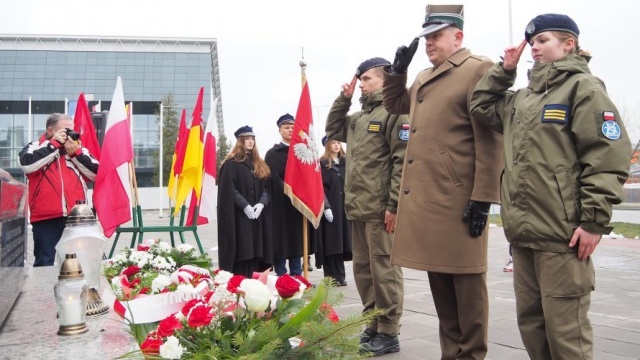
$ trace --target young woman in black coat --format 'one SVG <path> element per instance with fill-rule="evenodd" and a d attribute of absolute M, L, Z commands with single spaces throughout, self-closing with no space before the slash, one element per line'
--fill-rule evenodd
<path fill-rule="evenodd" d="M 250 126 L 243 126 L 235 132 L 237 143 L 220 167 L 218 187 L 218 245 L 219 265 L 220 269 L 251 278 L 254 271 L 263 271 L 273 266 L 273 250 L 271 225 L 272 221 L 269 203 L 269 168 L 261 157 L 255 144 L 255 135 Z"/>
<path fill-rule="evenodd" d="M 328 140 L 326 136 L 321 140 L 326 149 L 321 158 L 321 166 L 323 185 L 326 198 L 324 216 L 321 220 L 321 242 L 319 252 L 316 256 L 316 266 L 323 265 L 325 277 L 333 277 L 338 285 L 347 286 L 344 262 L 352 260 L 351 235 L 350 224 L 346 218 L 344 203 L 345 152 L 340 142 L 333 140 Z"/>

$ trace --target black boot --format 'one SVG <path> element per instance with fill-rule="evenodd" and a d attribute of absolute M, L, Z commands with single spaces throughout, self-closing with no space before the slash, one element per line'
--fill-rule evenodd
<path fill-rule="evenodd" d="M 360 336 L 360 344 L 367 343 L 371 341 L 377 334 L 376 330 L 375 330 L 371 328 L 366 328 Z"/>
<path fill-rule="evenodd" d="M 370 342 L 366 343 L 361 343 L 360 346 L 361 351 L 366 353 L 370 353 L 374 356 L 380 356 L 389 353 L 394 353 L 400 351 L 399 341 L 397 336 L 393 336 L 381 333 L 378 333 Z"/>

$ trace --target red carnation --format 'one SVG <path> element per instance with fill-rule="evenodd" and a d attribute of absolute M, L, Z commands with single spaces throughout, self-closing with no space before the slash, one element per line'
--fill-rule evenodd
<path fill-rule="evenodd" d="M 312 286 L 312 284 L 306 279 L 303 276 L 299 275 L 295 275 L 294 278 L 302 283 L 307 287 L 305 288 L 311 288 Z"/>
<path fill-rule="evenodd" d="M 183 306 L 183 307 L 181 311 L 184 316 L 187 316 L 192 308 L 199 303 L 200 303 L 200 300 L 198 299 L 193 299 L 189 301 Z"/>
<path fill-rule="evenodd" d="M 275 285 L 276 289 L 279 295 L 283 299 L 289 299 L 300 291 L 300 284 L 297 280 L 290 276 L 285 274 L 277 278 Z"/>
<path fill-rule="evenodd" d="M 163 342 L 161 338 L 159 338 L 157 332 L 150 332 L 145 340 L 140 346 L 141 351 L 145 354 L 150 355 L 159 355 L 159 349 Z"/>
<path fill-rule="evenodd" d="M 137 249 L 139 251 L 148 251 L 150 248 L 150 246 L 145 244 L 138 244 Z"/>
<path fill-rule="evenodd" d="M 157 331 L 160 336 L 165 337 L 172 336 L 175 330 L 178 330 L 182 328 L 182 324 L 174 315 L 170 315 L 170 316 L 166 318 L 159 323 Z"/>
<path fill-rule="evenodd" d="M 199 305 L 192 309 L 187 322 L 190 327 L 194 327 L 205 326 L 210 324 L 213 317 L 212 309 L 206 305 Z"/>
<path fill-rule="evenodd" d="M 139 292 L 139 294 L 147 294 L 151 293 L 151 289 L 148 287 L 143 287 Z"/>
<path fill-rule="evenodd" d="M 132 265 L 123 270 L 122 273 L 123 274 L 128 277 L 130 277 L 140 272 L 140 268 L 138 266 L 134 265 Z"/>
<path fill-rule="evenodd" d="M 233 275 L 227 284 L 227 290 L 232 293 L 237 293 L 238 289 L 238 288 L 243 280 L 247 278 L 246 277 L 242 275 Z"/>

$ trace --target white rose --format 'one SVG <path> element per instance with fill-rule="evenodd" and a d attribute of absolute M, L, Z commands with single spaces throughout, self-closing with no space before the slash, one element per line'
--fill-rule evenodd
<path fill-rule="evenodd" d="M 153 293 L 157 293 L 159 292 L 171 284 L 171 281 L 169 277 L 160 273 L 152 282 L 152 289 Z"/>
<path fill-rule="evenodd" d="M 161 345 L 159 349 L 160 356 L 165 359 L 180 359 L 183 352 L 184 352 L 184 348 L 180 344 L 178 339 L 174 336 L 169 336 L 164 344 Z"/>
<path fill-rule="evenodd" d="M 227 284 L 233 275 L 232 273 L 222 270 L 221 270 L 215 275 L 214 282 L 218 285 L 222 285 Z"/>
<path fill-rule="evenodd" d="M 176 247 L 177 250 L 182 253 L 185 253 L 189 251 L 194 249 L 194 246 L 193 246 L 189 244 L 178 244 Z"/>
<path fill-rule="evenodd" d="M 271 293 L 266 285 L 260 281 L 255 279 L 243 279 L 238 290 L 243 292 L 246 306 L 248 310 L 256 312 L 264 312 L 268 307 L 271 300 Z"/>

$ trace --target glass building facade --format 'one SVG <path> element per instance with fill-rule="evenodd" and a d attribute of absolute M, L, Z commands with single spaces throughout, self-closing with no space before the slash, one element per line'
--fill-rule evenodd
<path fill-rule="evenodd" d="M 75 103 L 80 93 L 84 92 L 91 108 L 108 111 L 118 75 L 122 78 L 126 103 L 132 103 L 132 128 L 135 164 L 138 186 L 158 186 L 150 181 L 157 164 L 153 160 L 159 149 L 158 133 L 159 125 L 157 115 L 162 98 L 169 93 L 173 94 L 175 107 L 186 108 L 189 116 L 194 106 L 200 86 L 205 88 L 204 114 L 208 114 L 210 88 L 218 99 L 216 111 L 220 129 L 223 124 L 216 39 L 73 37 L 21 36 L 0 36 L 0 167 L 19 180 L 24 180 L 24 175 L 18 164 L 18 153 L 28 142 L 38 138 L 44 132 L 46 119 L 53 112 L 68 113 L 74 116 Z"/>

